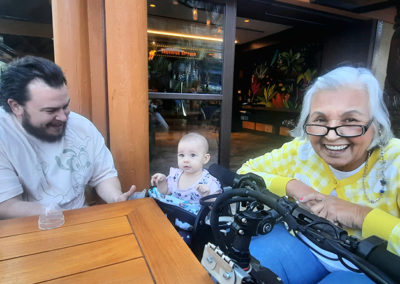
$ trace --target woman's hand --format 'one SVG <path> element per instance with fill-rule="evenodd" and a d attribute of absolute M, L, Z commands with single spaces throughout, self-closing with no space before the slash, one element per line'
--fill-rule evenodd
<path fill-rule="evenodd" d="M 315 203 L 308 209 L 314 214 L 318 216 L 326 219 L 339 226 L 355 229 L 361 229 L 365 217 L 372 208 L 364 206 L 354 204 L 334 196 L 328 196 L 321 193 L 316 192 L 306 195 L 298 200 L 303 204 L 310 204 L 310 202 Z"/>
<path fill-rule="evenodd" d="M 295 179 L 293 179 L 288 182 L 286 186 L 286 192 L 287 196 L 294 198 L 295 200 L 299 200 L 304 196 L 314 193 L 319 193 L 311 187 L 300 181 Z M 302 207 L 304 207 L 309 210 L 316 202 L 317 201 L 311 200 L 310 201 L 301 203 Z"/>

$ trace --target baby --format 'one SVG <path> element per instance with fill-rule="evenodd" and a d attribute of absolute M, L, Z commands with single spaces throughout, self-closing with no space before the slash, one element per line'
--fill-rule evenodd
<path fill-rule="evenodd" d="M 163 174 L 159 173 L 154 174 L 151 178 L 151 185 L 156 186 L 159 192 L 166 195 L 171 195 L 182 200 L 192 203 L 198 203 L 201 198 L 213 194 L 222 193 L 221 186 L 218 180 L 211 175 L 203 166 L 210 160 L 209 148 L 207 140 L 205 137 L 197 133 L 190 133 L 183 136 L 178 143 L 178 165 L 179 169 L 171 167 L 169 174 L 167 177 Z"/>

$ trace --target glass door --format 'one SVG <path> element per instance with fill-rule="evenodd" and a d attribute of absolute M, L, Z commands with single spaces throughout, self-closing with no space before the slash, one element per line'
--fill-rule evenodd
<path fill-rule="evenodd" d="M 161 172 L 168 175 L 169 167 L 177 167 L 177 158 L 176 154 L 178 141 L 185 134 L 189 132 L 197 132 L 205 136 L 209 142 L 211 158 L 210 164 L 219 162 L 229 166 L 232 83 L 233 71 L 234 37 L 236 10 L 235 2 L 229 4 L 224 1 L 162 0 L 148 0 L 148 67 L 150 130 L 150 174 Z M 234 16 L 227 25 L 228 10 Z M 231 56 L 231 67 L 225 64 L 230 59 L 225 56 Z"/>

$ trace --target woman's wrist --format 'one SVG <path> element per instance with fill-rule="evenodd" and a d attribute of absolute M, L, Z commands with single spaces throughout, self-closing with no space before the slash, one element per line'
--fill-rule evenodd
<path fill-rule="evenodd" d="M 295 199 L 295 200 L 299 200 L 302 197 L 308 194 L 313 193 L 316 191 L 310 187 L 299 180 L 293 179 L 289 181 L 286 186 L 286 195 Z"/>
<path fill-rule="evenodd" d="M 286 185 L 286 195 L 290 197 L 296 198 L 297 200 L 296 196 L 296 192 L 295 187 L 296 189 L 297 180 L 293 179 L 289 181 Z"/>
<path fill-rule="evenodd" d="M 364 223 L 365 218 L 372 209 L 372 208 L 366 206 L 358 205 L 358 209 L 356 215 L 355 225 L 357 228 L 358 229 L 362 229 L 363 221 Z"/>

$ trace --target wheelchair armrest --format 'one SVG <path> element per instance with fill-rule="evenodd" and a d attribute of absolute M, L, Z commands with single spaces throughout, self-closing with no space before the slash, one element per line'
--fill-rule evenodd
<path fill-rule="evenodd" d="M 175 205 L 166 203 L 161 201 L 157 199 L 154 199 L 160 208 L 166 215 L 170 221 L 175 227 L 175 219 L 178 218 L 181 222 L 185 222 L 194 225 L 197 217 L 196 215 L 190 212 L 186 211 L 186 210 Z"/>

